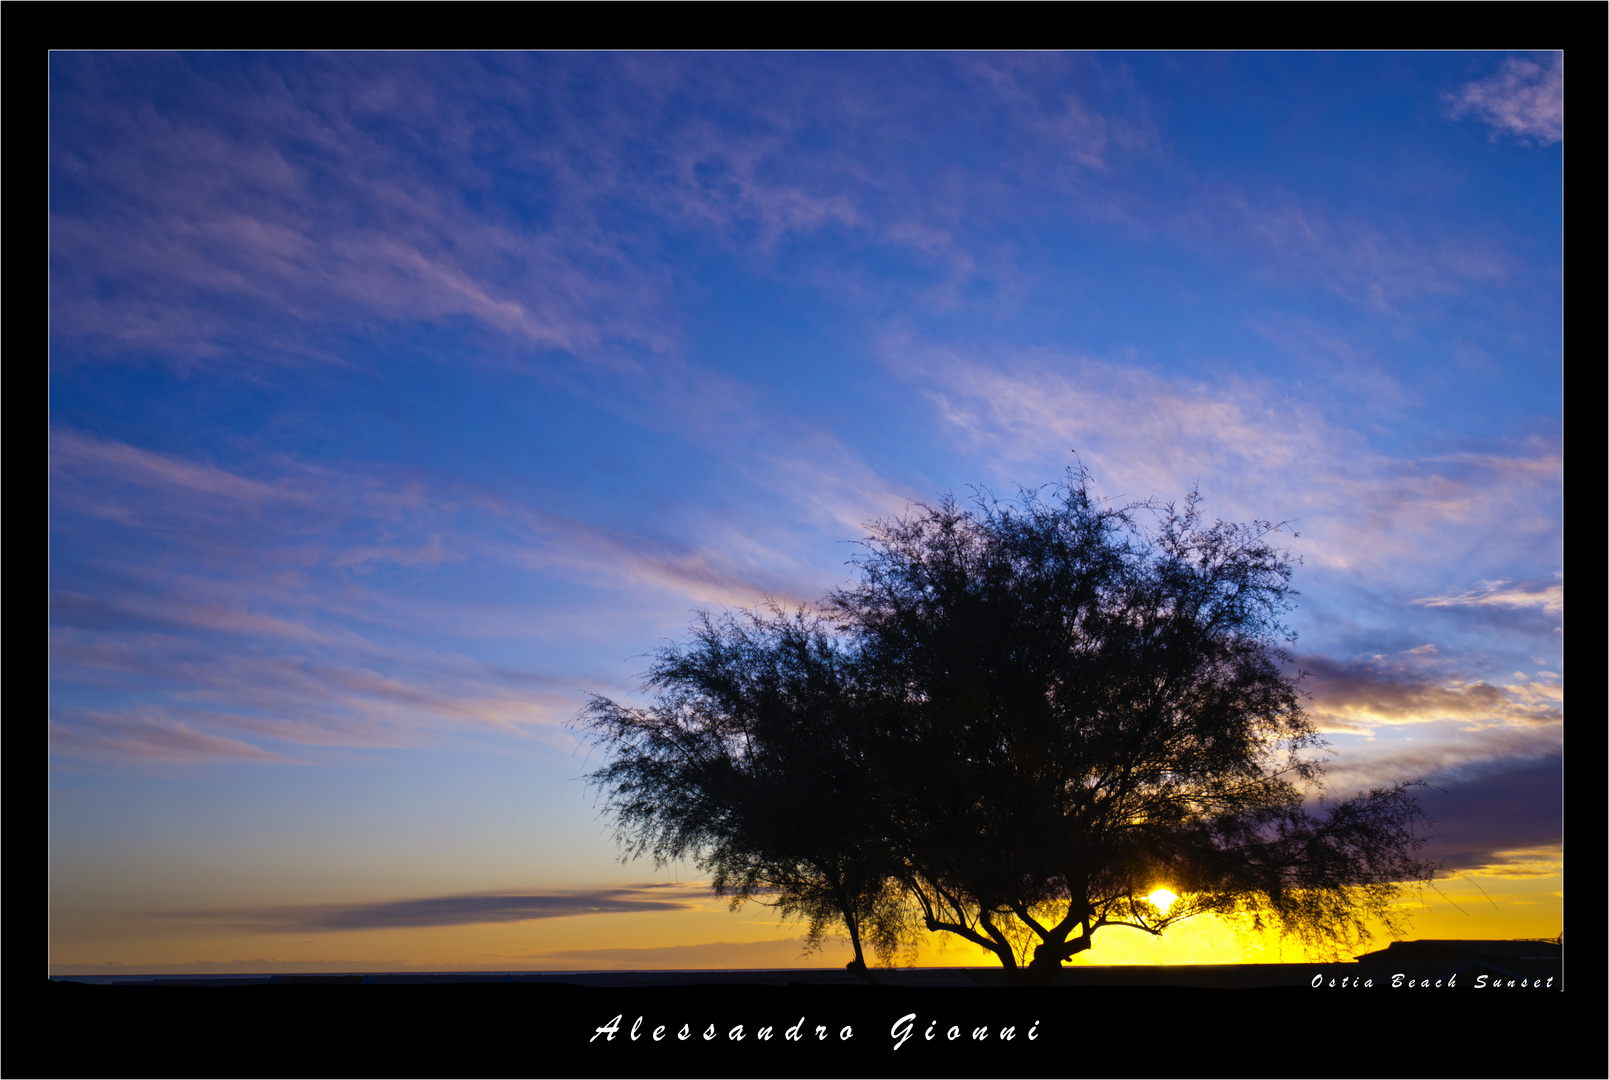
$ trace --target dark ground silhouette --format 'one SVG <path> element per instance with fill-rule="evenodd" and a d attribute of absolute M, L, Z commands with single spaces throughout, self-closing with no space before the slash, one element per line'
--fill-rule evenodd
<path fill-rule="evenodd" d="M 738 1072 L 774 1077 L 849 1072 L 872 1075 L 1358 1076 L 1381 1073 L 1414 1076 L 1602 1075 L 1601 1010 L 1571 1027 L 1569 1005 L 1589 1005 L 1587 992 L 1564 996 L 1559 958 L 1496 954 L 1505 943 L 1413 942 L 1358 963 L 1066 969 L 1055 986 L 1011 988 L 1000 968 L 873 970 L 876 986 L 842 970 L 289 976 L 50 982 L 46 998 L 47 1034 L 39 1041 L 12 1027 L 7 1064 L 11 1075 L 291 1076 L 698 1075 Z M 1575 1030 L 1592 1040 L 1586 1057 L 1571 1057 L 1556 1044 Z M 1369 1038 L 1349 1050 L 1351 1035 L 1389 1031 L 1397 1050 Z M 1551 980 L 1552 987 L 1499 986 L 1499 980 Z M 21 1056 L 30 1043 L 49 1046 L 44 1059 Z"/>

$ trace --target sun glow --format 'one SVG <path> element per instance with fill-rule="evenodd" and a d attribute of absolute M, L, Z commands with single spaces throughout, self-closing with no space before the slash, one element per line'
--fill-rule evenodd
<path fill-rule="evenodd" d="M 1159 888 L 1146 897 L 1147 901 L 1166 914 L 1169 907 L 1178 899 L 1177 895 L 1165 888 Z"/>

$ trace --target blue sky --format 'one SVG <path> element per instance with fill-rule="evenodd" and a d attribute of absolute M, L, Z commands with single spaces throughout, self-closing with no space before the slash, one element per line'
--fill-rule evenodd
<path fill-rule="evenodd" d="M 794 948 L 798 930 L 708 901 L 693 867 L 622 866 L 581 776 L 597 764 L 566 726 L 589 692 L 630 698 L 648 657 L 702 609 L 807 602 L 844 583 L 860 527 L 925 499 L 1054 483 L 1077 458 L 1114 498 L 1176 500 L 1198 484 L 1211 514 L 1292 522 L 1299 655 L 1337 790 L 1424 776 L 1454 889 L 1478 880 L 1514 935 L 1559 931 L 1562 704 L 1562 58 L 1556 54 L 1422 54 L 53 54 L 50 63 L 51 961 L 63 970 L 199 965 L 609 966 L 633 948 L 736 964 L 727 946 Z"/>

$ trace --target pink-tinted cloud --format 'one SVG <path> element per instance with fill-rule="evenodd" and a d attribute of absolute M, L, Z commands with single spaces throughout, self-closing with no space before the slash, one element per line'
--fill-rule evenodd
<path fill-rule="evenodd" d="M 449 550 L 443 546 L 440 534 L 432 534 L 426 544 L 410 547 L 378 545 L 350 548 L 333 561 L 335 565 L 363 568 L 382 562 L 387 562 L 401 566 L 432 566 L 465 561 L 466 556 L 460 552 Z"/>
<path fill-rule="evenodd" d="M 1563 611 L 1562 583 L 1516 582 L 1504 579 L 1477 582 L 1475 588 L 1456 595 L 1414 598 L 1411 603 L 1428 607 L 1482 607 L 1537 608 L 1551 615 L 1560 615 Z"/>
<path fill-rule="evenodd" d="M 1563 462 L 1558 448 L 1536 438 L 1511 453 L 1406 459 L 1374 453 L 1359 433 L 1328 420 L 1314 405 L 1263 382 L 1234 377 L 1215 384 L 1160 376 L 1141 366 L 1047 352 L 1020 354 L 1003 364 L 936 349 L 907 351 L 890 359 L 895 367 L 925 381 L 937 416 L 968 449 L 987 456 L 996 475 L 1064 468 L 1075 450 L 1105 491 L 1127 499 L 1176 498 L 1198 482 L 1221 517 L 1294 519 L 1303 539 L 1296 548 L 1306 561 L 1369 577 L 1398 574 L 1423 560 L 1427 552 L 1482 537 L 1481 556 L 1504 566 L 1514 558 L 1557 558 Z"/>
<path fill-rule="evenodd" d="M 1449 296 L 1502 279 L 1510 272 L 1507 260 L 1489 238 L 1446 228 L 1433 240 L 1300 200 L 1293 196 L 1226 189 L 1202 195 L 1197 228 L 1183 223 L 1182 237 L 1248 251 L 1268 263 L 1267 273 L 1297 280 L 1307 279 L 1357 304 L 1378 311 L 1390 310 L 1405 302 L 1429 296 Z"/>
<path fill-rule="evenodd" d="M 124 443 L 100 438 L 63 428 L 53 428 L 49 434 L 48 460 L 53 473 L 72 475 L 92 474 L 99 478 L 182 490 L 185 494 L 218 497 L 238 503 L 276 503 L 306 501 L 303 493 L 254 481 L 218 468 L 140 449 Z"/>
<path fill-rule="evenodd" d="M 1563 136 L 1563 54 L 1555 53 L 1542 62 L 1518 56 L 1505 59 L 1499 71 L 1486 79 L 1469 82 L 1443 96 L 1450 116 L 1456 119 L 1472 116 L 1493 128 L 1493 139 L 1506 134 L 1521 141 L 1543 145 L 1560 142 Z"/>
<path fill-rule="evenodd" d="M 312 627 L 306 623 L 223 604 L 216 595 L 195 600 L 171 594 L 167 589 L 153 589 L 150 593 L 118 596 L 94 595 L 68 591 L 53 592 L 48 600 L 52 624 L 82 629 L 127 631 L 133 628 L 188 631 L 280 639 L 310 645 L 334 645 L 351 636 Z M 180 583 L 171 578 L 165 583 L 169 588 Z"/>
<path fill-rule="evenodd" d="M 908 161 L 913 119 L 950 106 L 922 79 L 855 89 L 861 78 L 835 65 L 792 64 L 782 79 L 776 58 L 601 57 L 586 80 L 576 81 L 563 57 L 511 57 L 451 66 L 424 57 L 381 64 L 358 57 L 311 57 L 275 73 L 249 65 L 227 74 L 196 64 L 183 74 L 197 107 L 166 111 L 147 102 L 61 101 L 57 107 L 98 134 L 57 155 L 52 166 L 120 210 L 93 219 L 64 204 L 51 219 L 55 330 L 75 340 L 184 366 L 273 356 L 280 364 L 332 359 L 317 330 L 467 321 L 527 353 L 532 345 L 618 364 L 618 345 L 664 353 L 676 349 L 678 276 L 665 261 L 655 229 L 698 235 L 757 265 L 769 264 L 789 241 L 829 234 L 899 251 L 946 271 L 931 299 L 943 305 L 978 271 L 1005 289 L 1015 271 L 971 224 L 1023 184 L 1060 190 L 1115 171 L 1114 159 L 1153 147 L 1157 135 L 1123 65 L 1062 57 L 1003 57 L 960 60 L 964 78 L 980 91 L 964 123 L 1003 138 L 1017 160 L 1005 174 L 955 161 L 939 146 L 917 146 L 921 165 Z M 82 57 L 69 63 L 141 81 L 176 65 L 159 58 Z M 527 215 L 486 194 L 512 188 L 537 191 L 541 212 Z M 1094 71 L 1091 92 L 1066 86 L 1070 69 Z M 844 285 L 852 267 L 833 262 L 819 279 Z M 500 173 L 481 165 L 487 144 L 499 147 Z M 629 226 L 617 208 L 652 219 L 652 227 Z M 956 59 L 932 57 L 941 86 Z M 384 134 L 398 118 L 406 118 L 408 139 Z"/>
<path fill-rule="evenodd" d="M 132 758 L 165 762 L 198 763 L 226 760 L 245 760 L 280 763 L 296 763 L 297 759 L 277 754 L 241 740 L 195 730 L 184 722 L 148 711 L 123 715 L 98 711 L 79 711 L 67 719 L 54 719 L 48 725 L 48 741 L 53 752 L 69 756 L 120 759 Z"/>
<path fill-rule="evenodd" d="M 586 673 L 553 674 L 479 662 L 432 638 L 444 632 L 469 639 L 575 638 L 596 619 L 600 602 L 577 597 L 573 613 L 548 605 L 535 626 L 479 598 L 455 604 L 432 592 L 415 598 L 415 587 L 440 574 L 495 574 L 505 581 L 561 582 L 588 590 L 611 589 L 612 626 L 633 611 L 679 628 L 691 606 L 750 606 L 768 596 L 790 607 L 819 597 L 821 585 L 788 548 L 779 525 L 694 517 L 692 536 L 616 530 L 545 510 L 530 502 L 444 479 L 351 472 L 285 460 L 255 463 L 248 475 L 63 429 L 52 434 L 53 510 L 67 535 L 118 535 L 119 557 L 98 563 L 96 586 L 58 587 L 51 596 L 50 668 L 59 685 L 117 691 L 138 704 L 93 712 L 62 710 L 57 754 L 108 757 L 124 746 L 144 760 L 160 745 L 190 746 L 194 756 L 285 759 L 283 744 L 332 748 L 406 746 L 496 733 L 570 744 L 561 727 L 577 709 Z M 773 460 L 777 486 L 810 492 L 803 511 L 836 531 L 889 492 L 842 450 L 815 446 L 816 453 Z M 119 726 L 137 723 L 150 736 L 140 743 Z M 389 568 L 385 581 L 365 586 L 381 565 Z M 755 482 L 769 479 L 757 458 Z M 640 635 L 643 615 L 627 620 Z"/>
<path fill-rule="evenodd" d="M 270 80 L 244 94 L 191 72 L 202 108 L 180 115 L 141 104 L 96 106 L 101 137 L 54 164 L 122 209 L 93 219 L 58 209 L 51 224 L 52 258 L 58 271 L 52 309 L 57 333 L 115 350 L 154 349 L 181 365 L 220 359 L 229 351 L 278 355 L 279 362 L 305 360 L 318 350 L 312 340 L 251 342 L 276 320 L 275 336 L 292 331 L 283 316 L 309 327 L 354 327 L 375 319 L 410 322 L 466 319 L 526 345 L 585 352 L 609 337 L 660 347 L 668 339 L 652 313 L 655 292 L 630 260 L 601 242 L 597 227 L 574 199 L 546 230 L 518 230 L 473 210 L 458 184 L 474 181 L 472 168 L 450 164 L 447 178 L 432 170 L 432 154 L 451 154 L 462 103 L 408 98 L 426 155 L 414 157 L 373 134 L 373 103 L 353 100 L 368 80 L 363 72 L 332 58 L 319 89 Z M 102 57 L 83 63 L 129 63 Z"/>
<path fill-rule="evenodd" d="M 1300 658 L 1299 666 L 1309 673 L 1302 686 L 1313 696 L 1308 710 L 1323 729 L 1331 731 L 1369 731 L 1379 727 L 1457 722 L 1467 730 L 1482 727 L 1507 727 L 1548 730 L 1557 739 L 1563 719 L 1563 685 L 1553 673 L 1516 673 L 1496 683 L 1452 675 L 1439 678 L 1379 661 L 1347 663 L 1313 655 Z"/>
<path fill-rule="evenodd" d="M 85 729 L 120 723 L 133 713 L 147 727 L 170 724 L 177 729 L 204 728 L 236 737 L 311 745 L 362 747 L 419 745 L 451 736 L 507 735 L 550 738 L 574 713 L 577 696 L 532 686 L 530 678 L 514 679 L 483 664 L 422 647 L 325 649 L 315 652 L 269 651 L 250 639 L 127 633 L 56 632 L 49 647 L 53 679 L 120 691 L 163 704 L 159 711 L 143 705 L 119 712 L 64 710 L 57 718 Z M 62 747 L 90 744 L 68 739 Z M 229 756 L 264 756 L 243 751 Z M 98 737 L 94 746 L 113 745 Z"/>
<path fill-rule="evenodd" d="M 1072 57 L 1041 53 L 968 55 L 962 59 L 962 69 L 974 84 L 990 93 L 1048 155 L 1062 156 L 1063 162 L 1098 173 L 1110 173 L 1119 167 L 1115 160 L 1157 151 L 1162 140 L 1145 100 L 1137 92 L 1131 72 L 1121 60 L 1087 54 Z M 1112 104 L 1097 109 L 1087 92 L 1082 93 L 1068 84 L 1069 69 L 1076 69 L 1087 86 L 1099 89 Z M 1050 163 L 1052 174 L 1063 173 L 1052 156 Z"/>

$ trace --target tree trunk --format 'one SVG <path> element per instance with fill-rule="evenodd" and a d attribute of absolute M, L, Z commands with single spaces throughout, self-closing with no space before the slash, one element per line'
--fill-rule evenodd
<path fill-rule="evenodd" d="M 1042 936 L 1042 942 L 1036 946 L 1033 958 L 1030 963 L 1026 982 L 1037 985 L 1044 985 L 1054 980 L 1063 962 L 1071 959 L 1074 955 L 1091 947 L 1091 937 L 1088 927 L 1090 915 L 1087 909 L 1080 913 L 1080 917 L 1075 920 L 1070 916 Z M 1085 932 L 1071 941 L 1067 940 L 1069 933 L 1082 923 Z"/>
<path fill-rule="evenodd" d="M 852 943 L 854 957 L 846 966 L 847 970 L 863 975 L 867 972 L 859 929 L 858 915 L 853 904 L 848 899 L 846 891 L 841 887 L 833 890 Z"/>

